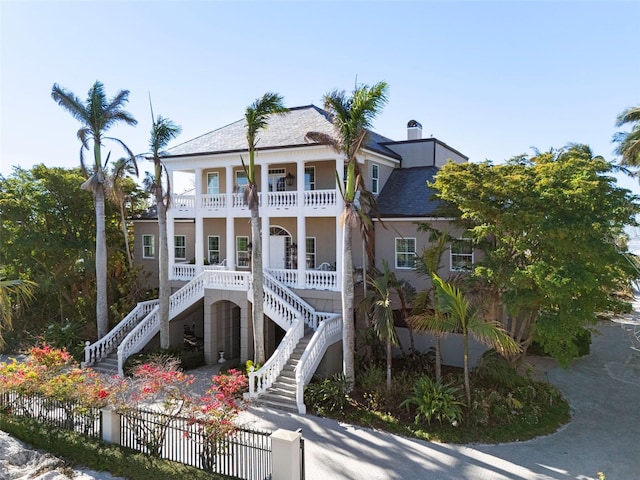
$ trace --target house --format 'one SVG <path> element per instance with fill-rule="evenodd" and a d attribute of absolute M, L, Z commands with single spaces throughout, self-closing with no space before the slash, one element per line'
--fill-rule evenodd
<path fill-rule="evenodd" d="M 328 113 L 313 105 L 291 108 L 286 114 L 271 116 L 267 129 L 260 131 L 256 154 L 262 238 L 251 238 L 250 214 L 242 194 L 248 182 L 242 163 L 247 160 L 246 126 L 243 119 L 171 148 L 162 159 L 172 179 L 178 171 L 192 176 L 195 188 L 191 195 L 173 195 L 168 213 L 169 265 L 173 294 L 170 307 L 172 344 L 181 344 L 185 330 L 204 340 L 205 358 L 208 363 L 230 358 L 251 359 L 253 351 L 249 268 L 252 242 L 262 241 L 265 294 L 264 304 L 267 357 L 275 352 L 250 382 L 253 397 L 270 389 L 292 392 L 294 406 L 302 412 L 302 388 L 316 370 L 333 371 L 341 368 L 341 308 L 342 198 L 336 182 L 344 182 L 345 158 L 330 147 L 308 141 L 305 134 L 312 131 L 335 134 Z M 385 259 L 398 276 L 423 287 L 413 268 L 415 255 L 427 247 L 427 235 L 417 233 L 416 222 L 429 221 L 437 228 L 449 226 L 450 219 L 442 218 L 426 184 L 446 161 L 465 162 L 467 157 L 435 138 L 422 138 L 422 126 L 412 119 L 407 126 L 407 140 L 395 141 L 370 131 L 358 159 L 366 188 L 378 197 L 378 215 L 375 220 L 375 265 L 380 268 Z M 147 302 L 123 321 L 120 333 L 113 333 L 102 345 L 88 348 L 86 363 L 98 362 L 117 346 L 120 365 L 128 355 L 143 348 L 159 331 L 154 321 L 155 303 Z M 157 222 L 152 214 L 134 221 L 136 262 L 150 272 L 151 287 L 157 275 Z M 453 244 L 445 270 L 463 268 L 473 262 L 473 251 L 464 240 Z M 354 267 L 362 279 L 368 267 L 362 240 L 354 231 L 353 253 Z"/>

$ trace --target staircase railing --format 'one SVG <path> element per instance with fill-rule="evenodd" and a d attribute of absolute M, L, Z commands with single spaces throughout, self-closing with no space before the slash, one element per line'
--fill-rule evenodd
<path fill-rule="evenodd" d="M 342 338 L 342 328 L 343 324 L 341 315 L 334 314 L 321 323 L 303 353 L 295 369 L 296 387 L 296 401 L 299 414 L 306 414 L 306 407 L 304 403 L 304 386 L 308 383 L 318 366 L 328 346 L 338 341 Z"/>
<path fill-rule="evenodd" d="M 274 276 L 269 273 L 265 272 L 264 277 L 263 285 L 270 288 L 296 310 L 302 316 L 304 323 L 314 330 L 316 330 L 321 322 L 333 314 L 328 313 L 318 312 L 311 306 L 289 288 L 277 280 Z"/>
<path fill-rule="evenodd" d="M 92 344 L 88 341 L 84 350 L 85 358 L 82 366 L 89 366 L 104 359 L 111 353 L 115 351 L 120 343 L 135 326 L 150 313 L 154 306 L 158 304 L 158 300 L 152 300 L 138 303 L 125 318 L 121 321 L 106 335 Z"/>
<path fill-rule="evenodd" d="M 184 311 L 204 296 L 205 288 L 248 291 L 248 273 L 228 271 L 203 271 L 203 272 L 171 296 L 169 304 L 169 319 L 171 320 Z M 128 357 L 142 349 L 160 330 L 159 308 L 157 304 L 142 321 L 127 334 L 118 347 L 118 374 L 122 376 L 124 363 Z"/>

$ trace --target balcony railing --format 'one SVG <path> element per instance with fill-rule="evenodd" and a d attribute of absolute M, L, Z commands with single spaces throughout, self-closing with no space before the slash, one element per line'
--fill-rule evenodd
<path fill-rule="evenodd" d="M 337 190 L 312 190 L 303 192 L 295 191 L 273 192 L 259 193 L 259 204 L 265 214 L 271 211 L 280 214 L 286 210 L 298 212 L 300 205 L 307 214 L 317 214 L 325 211 L 329 214 L 334 213 L 338 200 Z M 248 209 L 243 193 L 231 193 L 227 194 L 179 195 L 172 196 L 171 208 L 184 215 L 196 215 L 196 208 L 205 215 L 213 215 L 223 217 L 236 214 L 246 215 Z M 302 192 L 302 199 L 299 197 Z"/>

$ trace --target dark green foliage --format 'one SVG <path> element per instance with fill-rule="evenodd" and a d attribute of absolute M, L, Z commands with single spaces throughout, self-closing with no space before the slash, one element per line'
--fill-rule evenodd
<path fill-rule="evenodd" d="M 523 377 L 517 373 L 516 369 L 501 355 L 494 349 L 487 351 L 483 354 L 479 363 L 473 371 L 472 377 L 474 385 L 489 387 L 494 386 L 512 388 L 526 385 L 528 382 L 527 378 Z"/>
<path fill-rule="evenodd" d="M 417 379 L 414 387 L 413 394 L 409 397 L 400 405 L 415 413 L 414 421 L 417 426 L 423 420 L 430 424 L 432 420 L 436 420 L 441 424 L 445 422 L 456 426 L 463 418 L 462 402 L 460 401 L 461 391 L 451 383 L 443 383 L 434 380 L 427 376 L 422 376 Z"/>
<path fill-rule="evenodd" d="M 350 401 L 349 394 L 349 383 L 343 374 L 339 373 L 330 378 L 326 378 L 318 382 L 311 382 L 305 389 L 305 402 L 318 415 L 323 415 L 339 414 L 343 412 Z"/>
<path fill-rule="evenodd" d="M 210 473 L 178 463 L 152 458 L 142 453 L 138 453 L 72 432 L 60 430 L 43 425 L 31 419 L 11 417 L 4 415 L 0 415 L 0 429 L 38 449 L 42 449 L 56 456 L 61 457 L 75 465 L 89 468 L 98 471 L 107 471 L 116 476 L 124 477 L 130 480 L 182 480 L 186 478 L 197 480 L 223 479 L 227 477 Z"/>
<path fill-rule="evenodd" d="M 567 352 L 555 351 L 549 347 L 545 348 L 543 342 L 537 341 L 539 337 L 543 339 L 544 331 L 536 337 L 536 341 L 532 344 L 531 353 L 543 356 L 551 356 L 557 359 L 565 367 L 569 364 L 572 358 L 581 357 L 590 354 L 591 338 L 592 334 L 590 329 L 580 328 L 571 336 L 567 336 L 566 340 L 558 346 L 558 349 L 563 349 Z"/>
<path fill-rule="evenodd" d="M 173 348 L 169 349 L 159 349 L 142 352 L 130 356 L 124 363 L 123 370 L 125 375 L 129 375 L 135 368 L 147 363 L 158 363 L 162 364 L 171 359 L 175 359 L 179 360 L 181 370 L 191 370 L 199 367 L 205 364 L 204 359 L 204 352 L 201 350 L 192 350 Z"/>
<path fill-rule="evenodd" d="M 82 326 L 81 322 L 72 322 L 67 320 L 61 323 L 53 323 L 48 325 L 42 335 L 43 341 L 52 347 L 60 349 L 65 349 L 72 354 L 76 361 L 80 361 L 84 360 L 84 340 L 81 336 Z"/>

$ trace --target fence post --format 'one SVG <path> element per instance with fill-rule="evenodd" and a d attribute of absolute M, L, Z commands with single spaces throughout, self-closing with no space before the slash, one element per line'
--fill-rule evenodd
<path fill-rule="evenodd" d="M 282 429 L 278 429 L 271 435 L 272 445 L 272 463 L 273 467 L 272 480 L 300 480 L 301 476 L 301 450 L 300 445 L 301 433 Z"/>
<path fill-rule="evenodd" d="M 120 445 L 121 436 L 120 425 L 120 414 L 113 409 L 105 408 L 101 409 L 102 415 L 102 440 L 107 443 Z"/>

